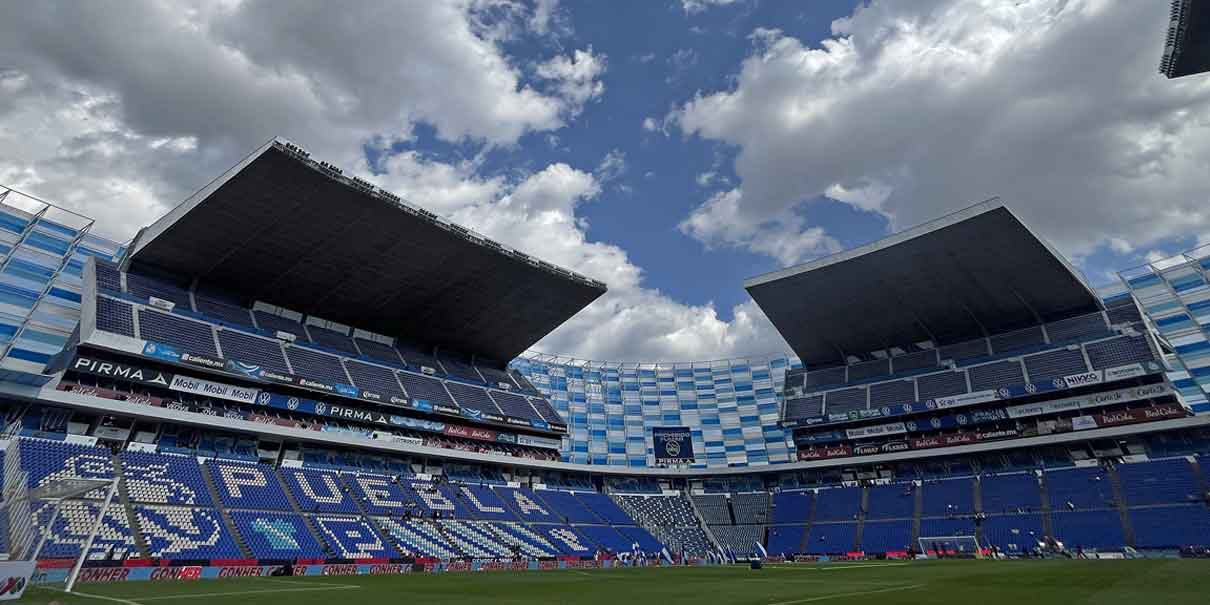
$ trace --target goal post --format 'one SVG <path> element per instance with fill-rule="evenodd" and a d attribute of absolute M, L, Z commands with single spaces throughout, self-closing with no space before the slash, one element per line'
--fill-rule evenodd
<path fill-rule="evenodd" d="M 921 536 L 918 540 L 920 552 L 936 558 L 982 558 L 982 549 L 975 535 L 952 535 L 950 536 Z"/>

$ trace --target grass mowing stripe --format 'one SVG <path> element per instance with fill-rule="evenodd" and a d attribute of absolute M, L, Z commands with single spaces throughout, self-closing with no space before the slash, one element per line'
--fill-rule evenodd
<path fill-rule="evenodd" d="M 347 585 L 341 585 L 337 586 L 321 586 L 301 588 L 291 588 L 267 589 L 223 592 L 195 593 L 172 595 L 145 597 L 141 597 L 143 601 L 165 600 L 199 598 L 226 596 L 234 596 L 269 593 L 300 592 L 307 592 L 337 590 L 359 589 L 361 586 Z"/>
<path fill-rule="evenodd" d="M 844 598 L 910 590 L 920 588 L 925 586 L 925 584 L 915 584 L 911 585 L 872 590 L 830 594 L 788 601 L 777 602 L 769 605 L 792 605 L 804 603 L 816 602 L 840 598 Z"/>

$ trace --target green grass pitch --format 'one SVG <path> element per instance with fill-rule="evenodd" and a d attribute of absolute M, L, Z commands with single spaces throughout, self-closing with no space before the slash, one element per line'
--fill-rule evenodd
<path fill-rule="evenodd" d="M 263 578 L 80 585 L 73 596 L 49 588 L 31 588 L 22 599 L 23 603 L 101 605 L 105 603 L 130 605 L 193 604 L 206 603 L 240 605 L 374 605 L 394 603 L 425 605 L 464 604 L 517 604 L 702 605 L 713 604 L 794 605 L 820 602 L 880 605 L 952 603 L 979 605 L 1097 604 L 1170 605 L 1210 603 L 1210 560 L 1063 561 L 948 561 L 898 563 L 844 563 L 774 566 L 756 572 L 742 567 L 662 568 L 579 571 L 501 572 L 290 578 Z"/>

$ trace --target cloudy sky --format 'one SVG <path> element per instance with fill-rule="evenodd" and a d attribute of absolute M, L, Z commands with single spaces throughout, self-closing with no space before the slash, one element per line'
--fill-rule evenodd
<path fill-rule="evenodd" d="M 880 1 L 664 0 L 582 3 L 565 0 L 491 0 L 356 2 L 225 0 L 216 2 L 0 2 L 0 182 L 96 217 L 101 233 L 122 241 L 274 135 L 290 139 L 321 158 L 500 241 L 604 281 L 611 292 L 535 346 L 539 350 L 596 359 L 706 359 L 783 350 L 785 345 L 741 288 L 744 278 L 860 244 L 992 196 L 1000 196 L 1100 286 L 1121 269 L 1210 241 L 1210 76 L 1167 81 L 1156 72 L 1167 24 L 1167 2 L 1106 0 L 946 0 Z"/>

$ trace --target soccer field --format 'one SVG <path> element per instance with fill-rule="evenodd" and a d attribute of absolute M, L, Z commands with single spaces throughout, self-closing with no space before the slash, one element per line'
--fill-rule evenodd
<path fill-rule="evenodd" d="M 822 602 L 880 604 L 952 603 L 1033 605 L 1082 603 L 1150 605 L 1201 604 L 1210 602 L 1210 560 L 1139 560 L 1131 561 L 970 561 L 891 563 L 841 563 L 768 567 L 757 572 L 743 568 L 657 568 L 582 571 L 504 572 L 289 578 L 253 578 L 183 582 L 140 582 L 79 585 L 80 594 L 69 595 L 45 587 L 27 590 L 23 603 L 159 605 L 165 603 L 194 603 L 288 605 L 375 605 L 380 603 L 467 604 L 512 603 L 530 605 L 557 603 L 628 605 L 721 604 L 781 605 Z"/>

